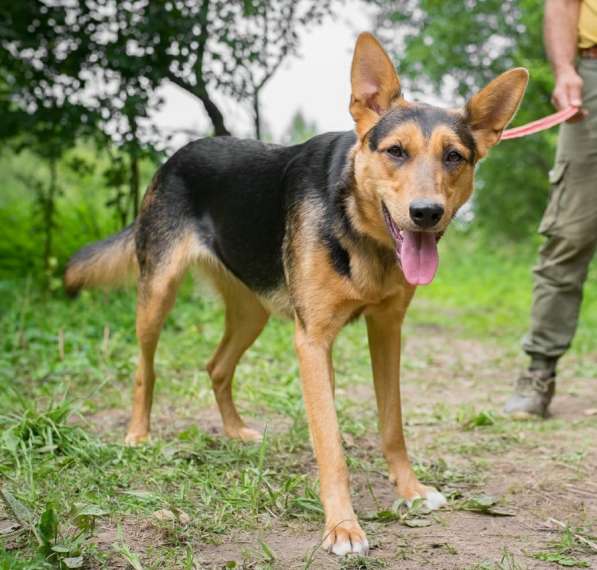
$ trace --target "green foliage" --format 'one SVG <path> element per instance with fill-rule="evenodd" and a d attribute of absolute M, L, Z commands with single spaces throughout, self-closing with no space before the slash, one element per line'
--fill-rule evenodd
<path fill-rule="evenodd" d="M 28 0 L 8 10 L 6 25 L 0 26 L 0 67 L 8 72 L 8 84 L 14 94 L 6 100 L 10 109 L 19 108 L 27 115 L 28 107 L 23 105 L 23 94 L 42 103 L 53 96 L 69 111 L 72 106 L 70 100 L 84 100 L 86 104 L 75 107 L 82 112 L 83 122 L 98 121 L 104 135 L 113 141 L 118 140 L 131 153 L 153 148 L 159 142 L 152 126 L 145 121 L 151 109 L 161 105 L 156 93 L 158 87 L 168 80 L 202 101 L 216 134 L 229 134 L 221 111 L 210 93 L 214 91 L 231 95 L 243 102 L 256 96 L 286 58 L 297 52 L 300 29 L 320 22 L 331 10 L 332 1 L 296 0 L 246 0 L 242 2 L 215 0 L 200 2 L 151 2 L 146 5 L 130 2 L 83 0 L 50 6 L 39 0 Z M 20 115 L 10 124 L 19 129 Z M 66 111 L 55 118 L 69 116 Z"/>
<path fill-rule="evenodd" d="M 45 454 L 60 455 L 72 455 L 78 453 L 82 449 L 91 450 L 93 446 L 87 434 L 79 427 L 67 424 L 66 420 L 71 412 L 71 403 L 63 402 L 44 411 L 38 411 L 29 404 L 23 402 L 20 408 L 6 415 L 0 415 L 0 426 L 3 430 L 1 438 L 3 451 L 10 453 L 14 461 L 15 465 L 19 466 L 23 460 Z"/>
<path fill-rule="evenodd" d="M 496 418 L 494 412 L 487 410 L 483 410 L 477 413 L 474 409 L 468 408 L 460 410 L 457 420 L 463 427 L 465 429 L 473 429 L 479 427 L 490 426 L 496 424 Z"/>
<path fill-rule="evenodd" d="M 386 562 L 382 560 L 367 556 L 368 557 L 357 555 L 350 555 L 343 558 L 340 563 L 341 570 L 374 570 L 386 568 L 388 566 Z"/>
<path fill-rule="evenodd" d="M 529 324 L 532 286 L 532 267 L 536 262 L 539 239 L 524 243 L 506 243 L 498 239 L 483 240 L 478 231 L 459 232 L 454 226 L 439 245 L 440 253 L 440 269 L 432 285 L 417 290 L 417 303 L 409 311 L 407 318 L 426 323 L 430 326 L 444 323 L 450 311 L 446 308 L 438 313 L 427 310 L 427 302 L 432 306 L 445 303 L 459 310 L 454 319 L 463 329 L 463 333 L 485 338 L 489 331 L 494 339 L 514 338 L 517 343 Z M 597 325 L 597 315 L 591 307 L 597 306 L 597 291 L 592 285 L 597 267 L 593 266 L 586 283 L 581 322 L 574 344 L 579 350 L 588 351 L 592 347 L 591 332 Z"/>
<path fill-rule="evenodd" d="M 551 541 L 549 550 L 534 553 L 533 557 L 542 561 L 554 563 L 562 567 L 585 568 L 591 567 L 588 562 L 577 557 L 578 555 L 587 554 L 595 554 L 596 551 L 594 542 L 595 538 L 589 535 L 582 529 L 573 529 L 569 527 L 565 527 L 559 538 L 555 540 Z"/>
<path fill-rule="evenodd" d="M 102 238 L 118 230 L 123 220 L 119 213 L 116 217 L 110 189 L 105 180 L 105 173 L 115 164 L 106 152 L 102 152 L 92 145 L 79 145 L 66 153 L 56 165 L 56 175 L 60 182 L 60 193 L 55 196 L 53 223 L 53 243 L 49 266 L 45 267 L 43 261 L 44 242 L 43 217 L 38 205 L 37 188 L 47 186 L 48 170 L 35 154 L 25 151 L 17 155 L 6 153 L 0 155 L 0 170 L 3 174 L 3 184 L 0 196 L 0 278 L 29 274 L 37 278 L 46 277 L 51 290 L 61 287 L 61 272 L 68 257 L 82 245 Z M 156 169 L 152 161 L 144 160 L 139 164 L 141 185 L 147 184 Z"/>
<path fill-rule="evenodd" d="M 444 2 L 436 0 L 404 0 L 398 3 L 379 0 L 380 12 L 378 20 L 382 36 L 394 47 L 394 56 L 405 88 L 421 96 L 444 100 L 454 98 L 461 104 L 476 91 L 500 73 L 512 67 L 523 66 L 530 70 L 530 84 L 514 124 L 522 124 L 554 112 L 550 102 L 552 79 L 543 49 L 542 34 L 542 10 L 537 2 L 530 0 L 483 0 Z M 536 228 L 546 202 L 548 186 L 547 175 L 554 154 L 556 130 L 523 139 L 503 142 L 490 153 L 490 158 L 482 162 L 477 172 L 477 189 L 473 204 L 478 224 L 490 235 L 500 235 L 515 239 L 526 237 Z"/>
<path fill-rule="evenodd" d="M 55 505 L 49 502 L 37 520 L 35 514 L 6 488 L 1 488 L 0 493 L 1 497 L 9 511 L 22 527 L 22 530 L 29 532 L 38 544 L 35 554 L 38 558 L 39 568 L 56 567 L 63 569 L 80 568 L 83 564 L 83 558 L 80 553 L 82 541 L 89 528 L 85 528 L 81 531 L 66 535 L 60 533 L 60 523 Z M 21 565 L 12 566 L 20 569 Z M 18 559 L 13 561 L 18 564 Z M 4 562 L 0 557 L 0 563 Z"/>
<path fill-rule="evenodd" d="M 74 142 L 80 136 L 91 133 L 91 127 L 96 117 L 95 113 L 76 100 L 74 96 L 78 88 L 76 76 L 81 70 L 82 60 L 80 54 L 86 50 L 73 51 L 66 47 L 66 42 L 75 32 L 66 7 L 55 3 L 50 5 L 36 0 L 30 0 L 13 4 L 3 11 L 3 18 L 0 24 L 0 67 L 3 79 L 0 95 L 0 110 L 4 119 L 0 122 L 0 141 L 14 140 L 18 148 L 28 147 L 46 159 L 58 159 Z M 83 35 L 72 39 L 84 41 Z"/>
<path fill-rule="evenodd" d="M 299 110 L 295 112 L 286 133 L 284 134 L 282 142 L 285 144 L 298 144 L 306 141 L 314 136 L 319 132 L 316 123 L 307 119 L 304 115 L 302 111 Z"/>

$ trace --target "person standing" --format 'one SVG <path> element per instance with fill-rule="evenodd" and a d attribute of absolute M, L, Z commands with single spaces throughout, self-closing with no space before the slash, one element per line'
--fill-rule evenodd
<path fill-rule="evenodd" d="M 555 164 L 549 175 L 551 196 L 538 231 L 547 238 L 539 251 L 539 260 L 534 269 L 534 283 L 530 328 L 521 345 L 530 358 L 529 368 L 517 379 L 514 392 L 506 404 L 504 411 L 514 416 L 546 416 L 555 391 L 557 362 L 569 347 L 576 330 L 582 298 L 583 287 L 597 243 L 597 0 L 545 0 L 544 38 L 547 55 L 555 76 L 555 86 L 551 100 L 558 110 L 574 106 L 582 109 L 572 120 L 560 127 Z"/>

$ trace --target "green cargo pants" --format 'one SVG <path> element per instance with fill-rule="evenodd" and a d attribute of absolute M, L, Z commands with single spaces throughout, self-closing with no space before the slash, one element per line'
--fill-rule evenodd
<path fill-rule="evenodd" d="M 539 231 L 547 238 L 539 252 L 539 261 L 534 270 L 534 280 L 531 328 L 523 342 L 523 350 L 532 356 L 551 359 L 560 357 L 569 347 L 576 329 L 582 297 L 582 290 L 597 243 L 597 60 L 581 60 L 578 69 L 584 81 L 583 94 L 583 107 L 590 113 L 583 121 L 561 125 L 560 130 L 555 165 L 550 173 L 551 195 Z"/>

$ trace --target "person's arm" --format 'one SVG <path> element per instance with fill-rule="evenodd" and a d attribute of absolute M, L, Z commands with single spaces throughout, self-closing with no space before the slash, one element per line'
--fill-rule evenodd
<path fill-rule="evenodd" d="M 552 102 L 558 110 L 564 109 L 573 106 L 582 107 L 582 90 L 583 80 L 575 70 L 575 61 L 577 49 L 578 22 L 581 4 L 580 0 L 546 0 L 545 5 L 544 28 L 544 41 L 547 54 L 555 75 L 556 84 L 552 96 Z"/>

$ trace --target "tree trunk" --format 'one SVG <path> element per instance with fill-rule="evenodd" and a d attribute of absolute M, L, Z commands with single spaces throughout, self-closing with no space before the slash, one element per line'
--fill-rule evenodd
<path fill-rule="evenodd" d="M 139 206 L 139 188 L 140 184 L 139 167 L 139 161 L 137 152 L 134 149 L 130 154 L 130 179 L 129 183 L 130 193 L 129 193 L 132 204 L 133 221 L 137 218 Z"/>
<path fill-rule="evenodd" d="M 201 102 L 211 122 L 214 129 L 214 135 L 219 136 L 228 136 L 231 134 L 225 126 L 224 118 L 222 113 L 207 91 L 205 84 L 201 83 L 197 85 L 192 85 L 170 72 L 167 77 L 170 81 L 188 93 L 198 98 Z M 201 81 L 201 76 L 197 74 L 197 81 Z"/>
<path fill-rule="evenodd" d="M 200 99 L 213 126 L 214 130 L 214 135 L 219 136 L 230 136 L 230 133 L 226 127 L 224 122 L 224 118 L 221 112 L 204 88 L 193 93 Z"/>
<path fill-rule="evenodd" d="M 201 6 L 198 15 L 197 22 L 200 27 L 200 33 L 197 39 L 197 49 L 195 50 L 197 58 L 194 68 L 196 86 L 190 89 L 180 81 L 175 81 L 181 86 L 191 92 L 200 99 L 213 126 L 215 136 L 228 136 L 231 134 L 226 127 L 224 122 L 224 118 L 220 110 L 215 103 L 209 96 L 204 79 L 203 68 L 205 51 L 209 35 L 209 24 L 210 0 L 202 0 Z"/>
<path fill-rule="evenodd" d="M 137 218 L 139 205 L 139 190 L 140 182 L 139 167 L 140 145 L 138 134 L 138 127 L 137 118 L 134 114 L 130 114 L 127 118 L 129 123 L 129 128 L 132 139 L 127 146 L 127 150 L 130 164 L 129 189 L 129 194 L 125 209 L 126 212 L 132 212 L 132 218 L 133 222 Z"/>
<path fill-rule="evenodd" d="M 255 91 L 253 95 L 253 110 L 254 122 L 255 136 L 257 140 L 261 140 L 261 123 L 260 114 L 259 95 L 259 91 Z"/>

